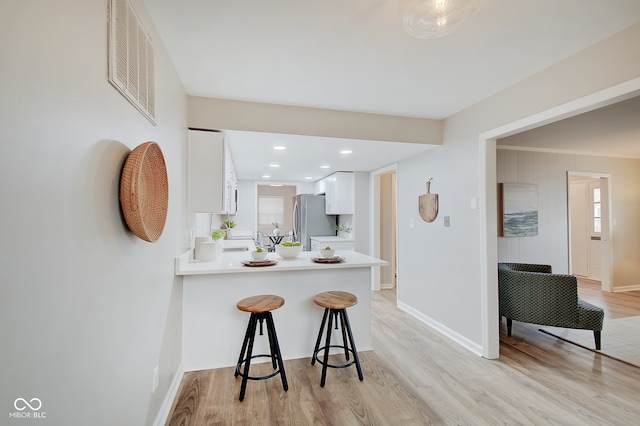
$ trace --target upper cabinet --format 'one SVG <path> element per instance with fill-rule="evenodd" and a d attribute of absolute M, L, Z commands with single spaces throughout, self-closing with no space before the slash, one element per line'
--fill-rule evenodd
<path fill-rule="evenodd" d="M 318 195 L 325 194 L 326 192 L 326 184 L 328 177 L 323 179 L 322 179 L 315 182 L 315 188 L 314 195 Z"/>
<path fill-rule="evenodd" d="M 355 182 L 354 173 L 350 172 L 337 172 L 323 179 L 322 179 L 325 192 L 325 200 L 326 198 L 325 210 L 326 214 L 334 215 L 343 214 L 354 214 L 355 206 L 354 200 L 355 196 Z"/>
<path fill-rule="evenodd" d="M 190 130 L 188 146 L 188 172 L 187 181 L 188 191 L 187 197 L 188 212 L 193 213 L 235 214 L 237 210 L 237 179 L 229 150 L 222 132 L 212 131 Z"/>

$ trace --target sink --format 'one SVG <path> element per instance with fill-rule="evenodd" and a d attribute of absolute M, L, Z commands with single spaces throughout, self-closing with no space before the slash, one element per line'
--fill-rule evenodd
<path fill-rule="evenodd" d="M 239 246 L 237 247 L 223 247 L 223 252 L 232 252 L 249 251 L 249 248 L 246 246 Z"/>

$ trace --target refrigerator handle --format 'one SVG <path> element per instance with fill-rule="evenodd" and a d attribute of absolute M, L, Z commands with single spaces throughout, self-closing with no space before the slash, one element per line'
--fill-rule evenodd
<path fill-rule="evenodd" d="M 294 241 L 299 241 L 299 237 L 298 233 L 299 233 L 298 227 L 299 215 L 299 208 L 297 198 L 294 202 L 293 213 L 292 211 L 293 221 L 292 219 L 293 225 L 293 233 Z"/>

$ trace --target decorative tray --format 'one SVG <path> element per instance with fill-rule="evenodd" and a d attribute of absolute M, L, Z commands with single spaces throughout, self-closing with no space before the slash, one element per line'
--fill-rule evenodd
<path fill-rule="evenodd" d="M 328 258 L 324 258 L 314 257 L 310 260 L 316 263 L 329 263 L 327 264 L 336 263 L 341 263 L 345 261 L 345 259 L 339 256 L 333 256 L 335 257 Z"/>
<path fill-rule="evenodd" d="M 241 261 L 242 264 L 246 266 L 254 267 L 265 266 L 270 266 L 274 265 L 278 263 L 278 260 L 274 259 L 267 259 L 263 260 L 256 261 L 250 260 L 245 260 Z"/>

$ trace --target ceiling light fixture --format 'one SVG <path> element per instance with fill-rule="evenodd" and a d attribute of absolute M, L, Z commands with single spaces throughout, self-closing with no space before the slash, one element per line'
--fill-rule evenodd
<path fill-rule="evenodd" d="M 307 176 L 306 175 L 305 180 L 310 180 L 313 178 L 311 176 Z"/>
<path fill-rule="evenodd" d="M 327 165 L 322 165 L 321 164 L 320 168 L 326 169 L 330 167 Z"/>
<path fill-rule="evenodd" d="M 352 153 L 352 150 L 344 150 L 340 151 L 340 154 L 347 155 Z"/>
<path fill-rule="evenodd" d="M 274 146 L 273 149 L 276 150 L 285 150 L 286 148 L 285 146 L 277 145 L 279 146 Z"/>
<path fill-rule="evenodd" d="M 280 166 L 277 164 L 270 164 L 270 167 L 274 168 L 278 168 Z"/>
<path fill-rule="evenodd" d="M 442 37 L 451 33 L 459 28 L 464 23 L 476 15 L 484 0 L 403 0 L 401 3 L 404 28 L 407 33 L 414 37 L 422 39 Z"/>
<path fill-rule="evenodd" d="M 263 175 L 262 178 L 269 178 L 272 176 L 268 175 Z"/>

